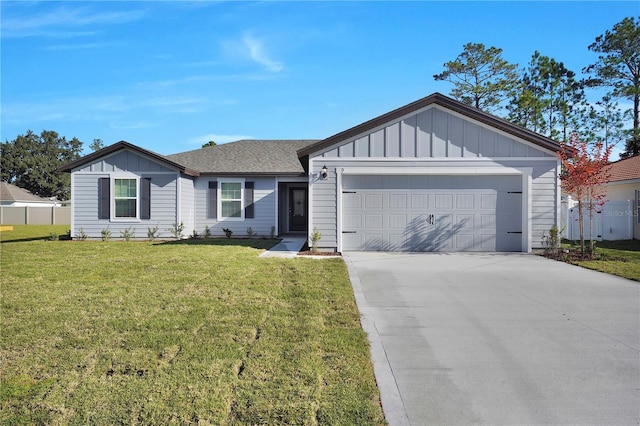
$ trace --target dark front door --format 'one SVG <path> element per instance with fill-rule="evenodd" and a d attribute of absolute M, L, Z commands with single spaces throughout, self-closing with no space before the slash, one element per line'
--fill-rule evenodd
<path fill-rule="evenodd" d="M 289 231 L 306 231 L 307 223 L 307 188 L 289 188 Z"/>

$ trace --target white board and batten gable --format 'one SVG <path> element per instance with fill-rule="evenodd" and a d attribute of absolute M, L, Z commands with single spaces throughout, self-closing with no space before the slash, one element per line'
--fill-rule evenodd
<path fill-rule="evenodd" d="M 299 153 L 301 157 L 308 156 L 310 177 L 310 229 L 317 227 L 322 234 L 321 246 L 338 250 L 423 251 L 529 251 L 542 245 L 542 235 L 559 222 L 559 162 L 556 155 L 559 145 L 551 140 L 438 94 L 434 94 L 326 139 Z M 325 179 L 321 173 L 323 166 L 328 171 Z"/>

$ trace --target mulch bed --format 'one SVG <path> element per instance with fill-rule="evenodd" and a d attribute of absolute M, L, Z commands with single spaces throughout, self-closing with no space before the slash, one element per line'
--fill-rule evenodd
<path fill-rule="evenodd" d="M 315 252 L 315 253 L 311 251 L 307 243 L 305 243 L 305 244 L 298 253 L 298 255 L 303 256 L 341 256 L 341 252 L 329 251 L 319 251 Z"/>

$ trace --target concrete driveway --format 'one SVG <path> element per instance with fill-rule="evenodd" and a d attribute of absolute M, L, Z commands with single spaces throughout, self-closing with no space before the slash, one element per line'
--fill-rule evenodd
<path fill-rule="evenodd" d="M 526 254 L 400 254 L 359 252 L 344 254 L 365 329 L 369 335 L 376 376 L 381 392 L 384 411 L 390 425 L 463 425 L 473 423 L 499 425 L 570 424 L 640 425 L 640 283 L 635 282 Z"/>

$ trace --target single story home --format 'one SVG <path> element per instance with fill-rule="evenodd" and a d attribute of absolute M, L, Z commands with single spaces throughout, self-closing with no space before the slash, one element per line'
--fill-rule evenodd
<path fill-rule="evenodd" d="M 559 222 L 560 206 L 558 143 L 550 139 L 445 96 L 435 93 L 322 140 L 245 140 L 164 156 L 122 141 L 67 164 L 60 169 L 71 174 L 72 208 L 72 236 L 81 230 L 91 237 L 99 238 L 103 229 L 110 229 L 114 236 L 128 228 L 139 238 L 146 238 L 148 228 L 158 226 L 165 237 L 176 223 L 184 223 L 185 234 L 209 228 L 213 235 L 224 235 L 223 228 L 232 230 L 234 236 L 246 236 L 249 229 L 259 235 L 298 233 L 307 234 L 316 228 L 321 234 L 319 249 L 342 251 L 372 250 L 383 251 L 508 251 L 527 252 L 542 246 L 542 235 Z"/>
<path fill-rule="evenodd" d="M 610 163 L 604 170 L 610 181 L 603 186 L 606 192 L 605 198 L 606 202 L 593 213 L 594 222 L 592 227 L 590 223 L 590 215 L 587 209 L 584 213 L 584 239 L 590 239 L 593 230 L 593 240 L 619 240 L 640 239 L 640 155 Z M 578 219 L 578 211 L 577 202 L 569 196 L 563 197 L 562 206 L 563 237 L 577 241 L 580 237 Z"/>
<path fill-rule="evenodd" d="M 0 206 L 23 207 L 53 207 L 60 206 L 62 203 L 55 198 L 46 198 L 38 196 L 27 190 L 6 182 L 0 182 Z"/>
<path fill-rule="evenodd" d="M 628 217 L 631 221 L 633 238 L 640 240 L 640 155 L 621 160 L 610 164 L 608 168 L 609 178 L 609 182 L 606 186 L 607 196 L 607 201 L 627 202 L 632 204 Z"/>

